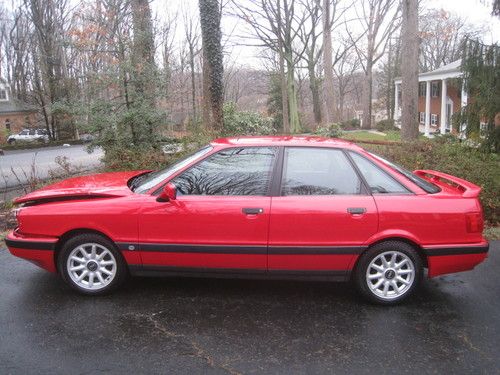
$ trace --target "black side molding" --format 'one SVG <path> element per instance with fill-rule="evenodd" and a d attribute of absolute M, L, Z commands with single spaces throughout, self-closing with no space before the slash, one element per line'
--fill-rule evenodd
<path fill-rule="evenodd" d="M 5 238 L 5 242 L 7 246 L 7 247 L 11 247 L 19 249 L 42 250 L 54 250 L 55 246 L 55 243 L 40 242 L 32 241 L 13 240 Z"/>
<path fill-rule="evenodd" d="M 433 247 L 423 247 L 424 253 L 428 256 L 438 256 L 455 255 L 478 254 L 487 253 L 489 250 L 489 244 L 483 246 L 472 246 L 450 247 L 443 248 Z"/>

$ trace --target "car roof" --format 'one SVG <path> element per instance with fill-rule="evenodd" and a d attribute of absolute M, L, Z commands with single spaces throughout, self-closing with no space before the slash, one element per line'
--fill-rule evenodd
<path fill-rule="evenodd" d="M 217 146 L 296 146 L 319 147 L 334 147 L 354 149 L 361 149 L 360 147 L 351 142 L 334 138 L 328 138 L 316 136 L 252 136 L 236 137 L 220 138 L 211 142 L 212 145 Z"/>

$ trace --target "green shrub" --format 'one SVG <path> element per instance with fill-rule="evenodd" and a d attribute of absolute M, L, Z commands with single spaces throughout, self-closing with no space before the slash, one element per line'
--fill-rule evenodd
<path fill-rule="evenodd" d="M 500 158 L 498 154 L 482 152 L 476 148 L 466 146 L 460 143 L 445 143 L 434 140 L 424 140 L 411 143 L 388 145 L 363 144 L 363 147 L 389 159 L 411 170 L 420 169 L 429 169 L 444 172 L 464 179 L 482 187 L 480 198 L 484 211 L 486 220 L 493 225 L 498 224 L 500 220 L 500 177 Z"/>
<path fill-rule="evenodd" d="M 386 120 L 382 120 L 376 123 L 376 127 L 375 125 L 377 131 L 382 132 L 389 131 L 398 130 L 400 129 L 395 126 L 394 120 L 388 119 L 384 119 Z"/>
<path fill-rule="evenodd" d="M 333 138 L 338 138 L 342 136 L 343 132 L 340 125 L 336 123 L 317 128 L 316 133 L 316 134 L 324 137 Z"/>
<path fill-rule="evenodd" d="M 343 121 L 340 123 L 340 127 L 345 130 L 355 130 L 360 128 L 361 123 L 359 119 L 354 118 L 349 120 Z"/>
<path fill-rule="evenodd" d="M 235 103 L 230 102 L 224 104 L 224 128 L 223 135 L 268 135 L 276 133 L 272 118 L 263 116 L 262 114 L 256 112 L 246 111 L 238 111 Z"/>

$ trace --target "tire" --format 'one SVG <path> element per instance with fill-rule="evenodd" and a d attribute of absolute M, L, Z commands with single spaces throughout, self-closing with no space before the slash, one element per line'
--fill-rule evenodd
<path fill-rule="evenodd" d="M 108 239 L 100 235 L 94 234 L 80 234 L 71 238 L 64 243 L 57 257 L 57 264 L 59 272 L 65 282 L 73 289 L 83 294 L 90 295 L 99 295 L 106 294 L 116 289 L 125 280 L 127 273 L 127 268 L 124 260 L 121 254 L 116 248 L 115 244 Z"/>
<path fill-rule="evenodd" d="M 8 139 L 8 144 L 13 145 L 17 144 L 16 143 L 16 140 L 14 139 L 10 139 L 9 141 Z"/>
<path fill-rule="evenodd" d="M 413 247 L 406 243 L 398 241 L 387 241 L 378 244 L 367 250 L 360 258 L 357 264 L 354 275 L 354 281 L 359 292 L 367 299 L 371 302 L 384 305 L 394 305 L 399 303 L 408 298 L 417 288 L 422 279 L 423 271 L 422 261 L 419 255 Z"/>

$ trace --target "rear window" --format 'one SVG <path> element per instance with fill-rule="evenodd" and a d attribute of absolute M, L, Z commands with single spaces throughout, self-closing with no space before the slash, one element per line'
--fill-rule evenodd
<path fill-rule="evenodd" d="M 370 152 L 369 154 L 388 166 L 408 179 L 414 183 L 422 189 L 428 193 L 433 194 L 440 192 L 441 190 L 439 187 L 424 179 L 416 175 L 402 167 L 379 156 Z"/>

